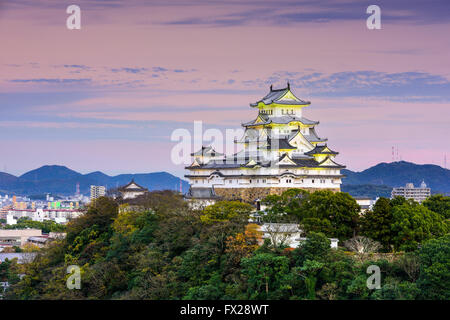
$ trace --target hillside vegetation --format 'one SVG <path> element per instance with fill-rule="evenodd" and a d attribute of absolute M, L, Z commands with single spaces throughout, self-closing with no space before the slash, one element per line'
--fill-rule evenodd
<path fill-rule="evenodd" d="M 20 267 L 10 262 L 0 265 L 0 281 L 8 280 L 13 284 L 5 294 L 8 299 L 332 299 L 450 299 L 450 241 L 448 221 L 450 210 L 448 197 L 436 197 L 421 205 L 399 198 L 392 200 L 381 198 L 372 211 L 360 217 L 358 204 L 347 194 L 321 191 L 310 194 L 293 189 L 280 196 L 271 196 L 263 201 L 269 208 L 263 220 L 273 222 L 288 222 L 299 223 L 309 239 L 296 249 L 290 249 L 283 243 L 258 242 L 262 239 L 255 225 L 247 222 L 253 207 L 241 202 L 219 202 L 202 210 L 191 210 L 181 197 L 171 192 L 153 192 L 138 199 L 139 206 L 127 206 L 105 197 L 99 199 L 87 210 L 86 214 L 70 222 L 67 228 L 67 238 L 40 252 L 34 262 L 23 266 L 25 275 L 20 281 L 17 275 Z M 66 288 L 67 267 L 75 264 L 81 268 L 81 290 Z M 378 265 L 382 273 L 381 289 L 375 290 L 367 288 L 367 268 L 371 265 Z M 330 237 L 337 237 L 347 248 L 330 249 Z"/>

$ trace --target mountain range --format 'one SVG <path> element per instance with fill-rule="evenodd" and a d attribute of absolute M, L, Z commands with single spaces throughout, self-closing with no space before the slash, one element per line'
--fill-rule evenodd
<path fill-rule="evenodd" d="M 343 180 L 342 190 L 348 192 L 353 195 L 357 192 L 370 193 L 369 186 L 378 193 L 382 192 L 385 197 L 386 192 L 393 187 L 403 186 L 407 183 L 413 183 L 417 188 L 423 180 L 431 190 L 432 193 L 441 193 L 446 194 L 450 192 L 450 170 L 441 167 L 437 165 L 427 164 L 421 165 L 403 161 L 387 163 L 380 163 L 361 172 L 355 172 L 344 169 L 341 173 L 347 176 Z"/>
<path fill-rule="evenodd" d="M 90 185 L 103 185 L 109 188 L 113 188 L 125 185 L 133 179 L 139 184 L 151 190 L 179 190 L 181 179 L 166 172 L 159 172 L 136 174 L 125 174 L 110 176 L 98 171 L 86 174 L 79 173 L 64 166 L 46 165 L 17 177 L 8 173 L 0 172 L 0 193 L 24 195 L 40 195 L 48 193 L 55 195 L 73 195 L 79 182 L 81 194 L 89 194 Z M 344 169 L 342 173 L 347 177 L 343 179 L 342 191 L 348 192 L 354 196 L 389 196 L 393 187 L 403 186 L 410 181 L 417 187 L 423 180 L 432 189 L 432 193 L 441 193 L 448 194 L 450 190 L 450 170 L 431 164 L 420 165 L 404 161 L 386 163 L 380 163 L 361 172 L 356 172 Z M 181 180 L 183 193 L 188 191 L 189 185 L 187 181 Z"/>
<path fill-rule="evenodd" d="M 79 173 L 64 166 L 51 165 L 47 165 L 28 172 L 18 177 L 4 172 L 0 172 L 0 193 L 23 195 L 40 195 L 48 193 L 55 195 L 70 195 L 75 193 L 77 183 L 79 183 L 80 193 L 87 195 L 89 194 L 91 185 L 102 185 L 107 187 L 107 189 L 119 187 L 128 183 L 133 179 L 137 183 L 151 191 L 156 190 L 163 190 L 167 189 L 180 191 L 180 178 L 165 172 L 159 172 L 136 174 L 123 174 L 114 176 L 110 176 L 98 171 L 86 174 Z M 186 181 L 181 180 L 182 191 L 187 192 L 189 185 Z"/>

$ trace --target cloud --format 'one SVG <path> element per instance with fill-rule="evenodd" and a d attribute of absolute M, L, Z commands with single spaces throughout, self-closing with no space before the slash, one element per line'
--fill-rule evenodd
<path fill-rule="evenodd" d="M 309 94 L 316 96 L 327 97 L 353 97 L 357 96 L 366 97 L 381 97 L 406 100 L 412 99 L 418 101 L 422 100 L 425 101 L 450 101 L 450 81 L 443 76 L 424 72 L 414 72 L 416 71 L 394 73 L 371 71 L 356 71 L 340 72 L 329 74 L 314 72 L 313 73 L 293 72 L 282 71 L 274 73 L 268 78 L 270 82 L 283 84 L 286 80 L 290 81 L 292 86 L 308 90 Z"/>
<path fill-rule="evenodd" d="M 76 69 L 89 70 L 90 68 L 91 67 L 84 65 L 72 64 L 68 65 L 70 64 L 64 64 L 66 65 L 62 65 L 62 67 L 67 68 L 72 68 Z"/>
<path fill-rule="evenodd" d="M 222 2 L 220 6 L 223 10 L 216 10 L 215 14 L 199 15 L 166 21 L 162 24 L 181 25 L 203 25 L 221 27 L 237 26 L 254 24 L 275 25 L 289 25 L 303 23 L 330 23 L 340 21 L 350 21 L 359 20 L 364 21 L 368 16 L 366 10 L 369 5 L 374 4 L 373 1 L 349 0 L 345 1 L 325 0 L 318 0 L 314 1 L 308 0 L 276 0 L 272 1 L 246 1 L 236 2 L 232 1 Z M 428 1 L 418 0 L 380 0 L 375 3 L 381 8 L 382 20 L 391 23 L 414 23 L 427 24 L 446 23 L 450 22 L 450 6 L 448 0 L 432 0 Z M 204 2 L 194 1 L 198 5 L 207 6 Z M 209 5 L 219 5 L 213 2 Z"/>
<path fill-rule="evenodd" d="M 58 122 L 38 121 L 0 121 L 0 128 L 42 128 L 65 129 L 81 129 L 94 128 L 98 129 L 109 128 L 127 128 L 131 125 L 112 123 L 97 123 L 75 122 L 68 122 L 62 121 Z"/>
<path fill-rule="evenodd" d="M 114 68 L 110 70 L 113 72 L 123 72 L 136 74 L 139 73 L 143 73 L 149 70 L 146 68 L 136 68 L 124 67 L 122 68 Z"/>
<path fill-rule="evenodd" d="M 9 82 L 16 83 L 48 83 L 55 84 L 76 83 L 88 83 L 92 81 L 92 79 L 86 78 L 77 79 L 73 78 L 72 79 L 68 78 L 61 79 L 59 78 L 37 78 L 33 79 L 12 79 L 8 80 Z"/>

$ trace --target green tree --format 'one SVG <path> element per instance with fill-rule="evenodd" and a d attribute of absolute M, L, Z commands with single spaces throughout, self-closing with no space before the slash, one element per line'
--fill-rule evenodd
<path fill-rule="evenodd" d="M 225 221 L 233 219 L 244 220 L 248 220 L 250 213 L 255 210 L 251 205 L 237 201 L 220 201 L 216 203 L 205 208 L 201 217 L 200 218 L 202 222 L 207 223 L 213 223 Z"/>
<path fill-rule="evenodd" d="M 408 203 L 408 200 L 401 196 L 397 196 L 390 200 L 391 207 L 403 205 L 403 204 Z M 410 201 L 414 202 L 413 200 Z"/>
<path fill-rule="evenodd" d="M 299 210 L 303 201 L 310 195 L 307 191 L 299 189 L 288 189 L 280 195 L 270 195 L 263 199 L 262 203 L 267 206 L 266 213 L 264 217 L 264 221 L 269 222 L 298 222 L 298 217 L 296 214 Z"/>
<path fill-rule="evenodd" d="M 420 294 L 423 299 L 444 300 L 450 300 L 450 234 L 445 235 L 445 236 L 427 241 L 418 252 L 420 259 L 421 265 L 419 278 L 417 282 L 418 287 L 420 290 Z"/>
<path fill-rule="evenodd" d="M 433 195 L 424 201 L 422 204 L 432 211 L 438 213 L 447 219 L 450 219 L 450 197 L 447 197 L 440 194 L 436 194 L 438 195 Z"/>
<path fill-rule="evenodd" d="M 272 299 L 277 298 L 276 293 L 280 288 L 284 277 L 288 276 L 289 268 L 289 259 L 284 256 L 279 256 L 268 253 L 261 253 L 249 258 L 244 258 L 241 260 L 242 268 L 242 273 L 248 278 L 249 296 L 252 299 Z"/>
<path fill-rule="evenodd" d="M 323 233 L 319 233 L 311 232 L 303 243 L 299 244 L 301 245 L 293 251 L 293 256 L 296 261 L 296 266 L 302 266 L 306 260 L 317 261 L 321 262 L 326 260 L 327 255 L 329 254 L 331 250 L 330 246 L 331 242 Z"/>
<path fill-rule="evenodd" d="M 365 236 L 369 238 L 379 242 L 383 247 L 384 251 L 392 251 L 391 246 L 393 242 L 393 233 L 391 227 L 393 220 L 391 203 L 389 199 L 381 197 L 377 201 L 374 205 L 372 211 L 366 211 L 363 215 L 360 221 L 361 227 L 361 233 Z"/>
<path fill-rule="evenodd" d="M 426 240 L 441 236 L 448 232 L 448 226 L 444 221 L 442 216 L 421 205 L 408 203 L 397 206 L 392 207 L 393 220 L 392 225 L 393 239 L 393 243 L 396 250 L 404 250 L 408 251 L 415 250 L 419 244 Z"/>
<path fill-rule="evenodd" d="M 328 190 L 318 191 L 311 194 L 308 198 L 303 201 L 301 206 L 297 213 L 299 215 L 301 223 L 304 227 L 307 233 L 312 231 L 317 232 L 321 232 L 330 237 L 336 237 L 342 240 L 350 238 L 355 234 L 358 223 L 360 207 L 352 197 L 347 193 L 338 192 L 334 193 Z"/>
<path fill-rule="evenodd" d="M 313 260 L 306 260 L 301 268 L 299 268 L 304 279 L 305 283 L 308 293 L 308 299 L 313 300 L 317 299 L 316 298 L 316 292 L 317 274 L 321 271 L 324 266 L 324 263 Z"/>
<path fill-rule="evenodd" d="M 51 220 L 46 220 L 42 222 L 38 221 L 34 221 L 32 220 L 28 217 L 23 217 L 18 219 L 17 223 L 13 225 L 7 225 L 3 228 L 8 229 L 24 229 L 28 228 L 39 229 L 44 233 L 55 232 L 63 232 L 66 230 L 66 226 L 61 224 L 59 224 Z"/>

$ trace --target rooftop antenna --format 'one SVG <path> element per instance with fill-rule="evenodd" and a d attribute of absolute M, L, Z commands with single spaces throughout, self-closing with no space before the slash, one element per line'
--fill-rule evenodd
<path fill-rule="evenodd" d="M 271 83 L 270 87 L 270 91 L 273 91 L 273 85 Z"/>
<path fill-rule="evenodd" d="M 287 82 L 287 89 L 291 90 L 290 89 L 290 84 L 288 80 Z"/>

